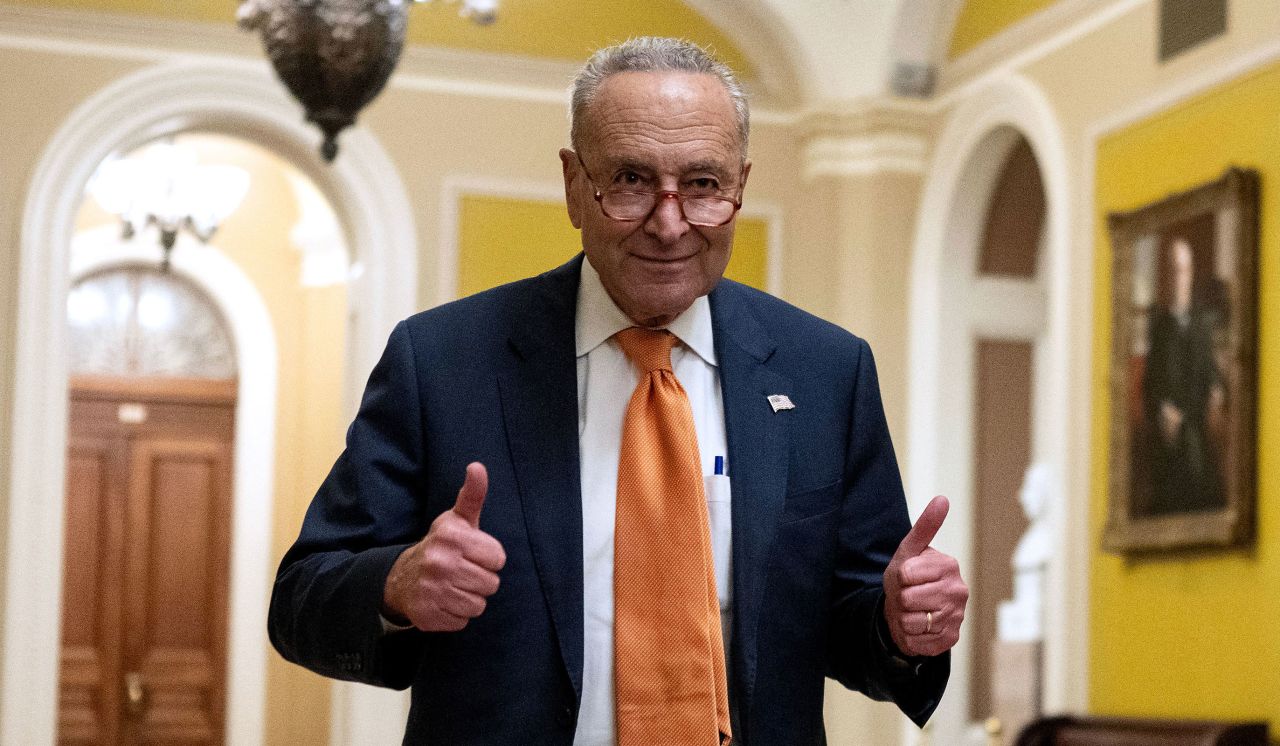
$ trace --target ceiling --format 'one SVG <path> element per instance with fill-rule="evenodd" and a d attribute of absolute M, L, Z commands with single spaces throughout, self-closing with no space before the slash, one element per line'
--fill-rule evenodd
<path fill-rule="evenodd" d="M 984 6 L 1027 5 L 1028 0 L 1012 3 L 999 0 L 695 0 L 501 0 L 498 21 L 484 28 L 458 16 L 459 3 L 445 0 L 412 5 L 408 36 L 409 44 L 521 58 L 578 62 L 596 48 L 636 35 L 676 35 L 707 45 L 770 99 L 795 104 L 854 100 L 887 92 L 894 67 L 900 63 L 938 64 L 952 48 L 951 32 L 962 9 L 970 20 L 991 14 Z M 237 2 L 175 2 L 171 0 L 2 0 L 12 5 L 81 10 L 233 25 Z M 1053 0 L 1030 0 L 1030 6 L 1042 6 Z"/>

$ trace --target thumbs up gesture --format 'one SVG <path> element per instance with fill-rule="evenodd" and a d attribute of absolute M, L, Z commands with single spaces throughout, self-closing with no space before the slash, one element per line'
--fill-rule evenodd
<path fill-rule="evenodd" d="M 485 610 L 488 599 L 499 587 L 498 571 L 505 565 L 506 555 L 501 543 L 478 527 L 488 485 L 487 472 L 483 464 L 475 462 L 468 465 L 465 480 L 453 508 L 436 518 L 423 540 L 404 551 L 393 565 L 385 583 L 382 612 L 389 620 L 402 623 L 407 622 L 424 631 L 458 631 Z"/>
<path fill-rule="evenodd" d="M 958 562 L 952 557 L 929 547 L 950 510 L 946 497 L 936 496 L 926 507 L 915 524 L 900 544 L 884 573 L 885 616 L 893 641 L 903 653 L 912 656 L 932 656 L 947 651 L 957 643 L 969 592 L 961 577 Z"/>

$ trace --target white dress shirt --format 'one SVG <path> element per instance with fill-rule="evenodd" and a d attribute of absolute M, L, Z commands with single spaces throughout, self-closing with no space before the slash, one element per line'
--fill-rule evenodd
<path fill-rule="evenodd" d="M 617 473 L 625 410 L 642 373 L 621 349 L 612 335 L 635 324 L 614 304 L 589 261 L 583 261 L 576 313 L 576 349 L 583 528 L 584 661 L 581 705 L 574 742 L 575 746 L 613 746 L 615 739 L 613 660 L 613 570 Z M 726 432 L 708 298 L 704 295 L 667 326 L 680 342 L 672 349 L 672 368 L 690 400 L 706 487 L 715 570 L 726 653 L 731 620 L 730 553 L 730 498 Z M 715 475 L 716 456 L 724 457 L 723 475 Z"/>

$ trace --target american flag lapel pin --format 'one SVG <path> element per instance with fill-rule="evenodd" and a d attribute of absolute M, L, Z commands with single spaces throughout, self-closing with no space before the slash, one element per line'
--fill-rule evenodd
<path fill-rule="evenodd" d="M 784 410 L 793 410 L 795 406 L 788 396 L 783 394 L 768 395 L 767 399 L 774 413 Z"/>

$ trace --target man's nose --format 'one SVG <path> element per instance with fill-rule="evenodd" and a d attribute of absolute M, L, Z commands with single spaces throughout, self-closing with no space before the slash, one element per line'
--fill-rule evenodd
<path fill-rule="evenodd" d="M 663 192 L 656 194 L 657 201 L 644 226 L 646 231 L 662 243 L 667 244 L 673 243 L 689 231 L 691 227 L 684 217 L 681 204 L 676 192 Z"/>

